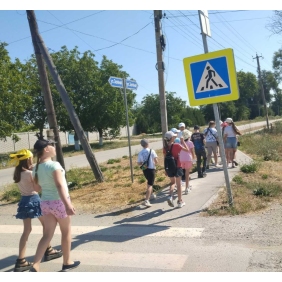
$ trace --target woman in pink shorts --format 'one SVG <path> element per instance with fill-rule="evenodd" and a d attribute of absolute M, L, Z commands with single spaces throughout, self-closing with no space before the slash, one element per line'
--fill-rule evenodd
<path fill-rule="evenodd" d="M 56 154 L 54 141 L 42 139 L 38 139 L 34 145 L 34 149 L 37 155 L 37 163 L 32 172 L 33 177 L 36 184 L 40 185 L 42 194 L 41 197 L 41 201 L 40 205 L 43 216 L 44 226 L 43 236 L 39 242 L 35 256 L 33 266 L 30 270 L 30 272 L 38 272 L 40 262 L 48 245 L 54 234 L 55 229 L 58 222 L 61 232 L 61 245 L 63 253 L 63 262 L 62 271 L 67 271 L 77 267 L 81 263 L 78 261 L 73 261 L 70 259 L 71 243 L 71 216 L 75 214 L 75 210 L 71 203 L 67 183 L 65 177 L 65 171 L 60 164 L 61 163 L 51 160 Z"/>
<path fill-rule="evenodd" d="M 191 190 L 192 186 L 190 185 L 189 184 L 189 178 L 190 170 L 192 167 L 193 163 L 193 159 L 195 159 L 194 145 L 192 141 L 190 141 L 191 134 L 189 130 L 185 129 L 182 134 L 183 134 L 184 141 L 189 149 L 189 151 L 187 151 L 181 150 L 179 157 L 181 164 L 182 168 L 185 169 L 185 194 L 187 195 Z"/>

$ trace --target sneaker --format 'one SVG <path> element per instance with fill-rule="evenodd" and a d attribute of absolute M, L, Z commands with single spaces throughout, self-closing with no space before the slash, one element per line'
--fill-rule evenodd
<path fill-rule="evenodd" d="M 181 203 L 180 201 L 177 202 L 178 208 L 180 208 L 186 205 L 185 204 L 185 203 L 182 199 Z"/>
<path fill-rule="evenodd" d="M 173 199 L 170 195 L 167 200 L 169 206 L 174 207 Z"/>
<path fill-rule="evenodd" d="M 145 200 L 144 203 L 145 206 L 150 207 L 152 206 L 149 201 L 150 200 Z"/>
<path fill-rule="evenodd" d="M 203 172 L 203 177 L 206 177 L 207 175 L 207 173 L 205 172 Z"/>
<path fill-rule="evenodd" d="M 181 181 L 181 186 L 184 186 L 186 183 L 186 181 Z"/>
<path fill-rule="evenodd" d="M 189 188 L 185 188 L 185 195 L 189 194 Z"/>
<path fill-rule="evenodd" d="M 154 193 L 152 193 L 150 197 L 150 200 L 155 200 L 156 198 L 156 194 Z"/>
<path fill-rule="evenodd" d="M 203 178 L 204 177 L 203 174 L 198 174 L 198 178 Z"/>
<path fill-rule="evenodd" d="M 209 169 L 209 165 L 208 166 L 207 164 L 206 169 Z"/>

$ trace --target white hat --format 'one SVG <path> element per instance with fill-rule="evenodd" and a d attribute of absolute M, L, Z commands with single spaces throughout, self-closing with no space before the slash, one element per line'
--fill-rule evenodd
<path fill-rule="evenodd" d="M 182 132 L 183 136 L 184 140 L 185 140 L 191 137 L 192 133 L 188 130 L 187 129 L 183 130 L 183 134 Z"/>
<path fill-rule="evenodd" d="M 172 128 L 170 131 L 174 132 L 172 133 L 177 133 L 181 131 L 175 128 Z"/>
<path fill-rule="evenodd" d="M 234 122 L 233 121 L 232 118 L 226 118 L 225 122 L 230 123 Z"/>
<path fill-rule="evenodd" d="M 179 123 L 178 127 L 180 128 L 181 127 L 185 127 L 185 125 L 182 121 L 181 123 Z"/>
<path fill-rule="evenodd" d="M 169 131 L 165 133 L 165 138 L 167 138 L 169 140 L 173 137 L 178 135 L 172 132 L 173 131 Z"/>

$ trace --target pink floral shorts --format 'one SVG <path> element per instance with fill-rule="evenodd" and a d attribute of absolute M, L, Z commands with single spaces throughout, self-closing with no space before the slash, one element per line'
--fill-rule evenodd
<path fill-rule="evenodd" d="M 46 201 L 41 201 L 40 205 L 43 216 L 46 215 L 51 214 L 60 219 L 68 217 L 65 207 L 62 201 L 60 200 L 48 200 Z"/>

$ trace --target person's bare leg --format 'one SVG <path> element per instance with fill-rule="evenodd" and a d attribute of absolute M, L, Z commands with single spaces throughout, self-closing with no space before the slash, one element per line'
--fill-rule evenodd
<path fill-rule="evenodd" d="M 147 184 L 146 199 L 147 200 L 149 200 L 152 193 L 152 186 Z"/>
<path fill-rule="evenodd" d="M 63 264 L 66 265 L 70 265 L 74 263 L 70 258 L 71 244 L 71 218 L 69 215 L 68 217 L 61 219 L 57 219 L 60 227 L 61 233 L 61 243 L 63 255 Z"/>
<path fill-rule="evenodd" d="M 169 192 L 171 197 L 173 196 L 173 192 L 175 187 L 175 177 L 171 177 L 170 179 L 171 183 L 170 184 L 170 188 Z"/>
<path fill-rule="evenodd" d="M 19 244 L 19 255 L 18 259 L 22 259 L 25 258 L 26 248 L 27 242 L 32 229 L 31 222 L 31 218 L 28 218 L 23 220 L 23 232 L 20 239 Z"/>
<path fill-rule="evenodd" d="M 50 215 L 45 215 L 42 217 L 44 224 L 44 232 L 42 237 L 38 244 L 36 252 L 34 259 L 33 267 L 38 273 L 39 269 L 39 266 L 42 259 L 46 250 L 49 245 L 50 242 L 53 237 L 54 233 L 57 224 L 57 220 L 54 215 L 48 214 Z"/>
<path fill-rule="evenodd" d="M 181 177 L 176 177 L 177 192 L 178 194 L 178 201 L 181 202 L 182 200 L 182 192 L 181 181 Z"/>

